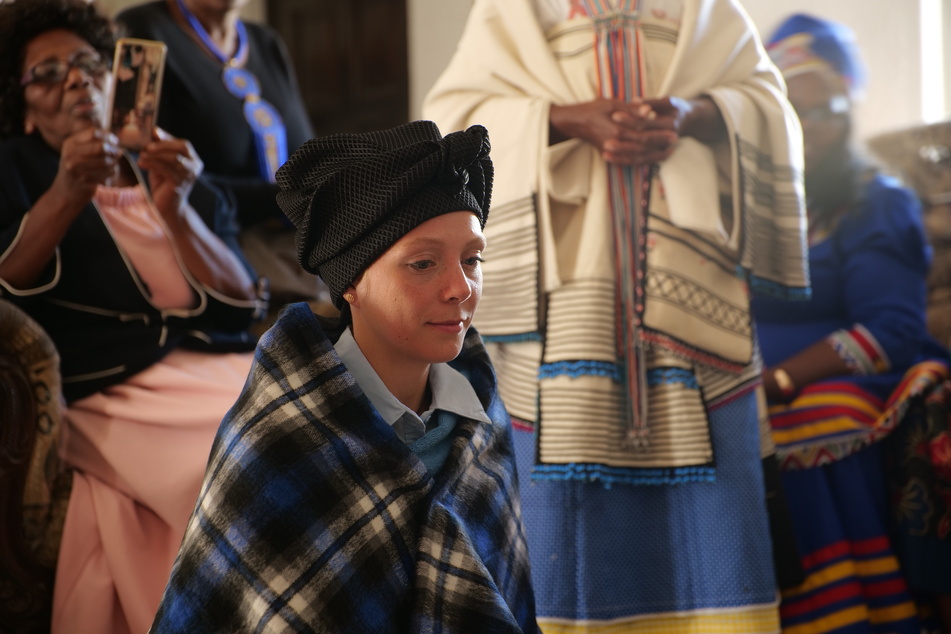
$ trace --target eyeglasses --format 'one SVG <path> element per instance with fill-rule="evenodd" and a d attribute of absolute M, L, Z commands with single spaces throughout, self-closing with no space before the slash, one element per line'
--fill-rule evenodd
<path fill-rule="evenodd" d="M 848 98 L 842 95 L 838 95 L 833 97 L 826 103 L 809 108 L 797 109 L 797 114 L 801 121 L 807 121 L 815 123 L 821 123 L 837 119 L 849 111 L 850 106 L 850 102 Z"/>
<path fill-rule="evenodd" d="M 60 83 L 65 79 L 71 68 L 75 68 L 93 77 L 99 77 L 105 74 L 109 69 L 109 62 L 105 60 L 96 52 L 82 50 L 76 52 L 65 61 L 57 59 L 44 60 L 27 71 L 21 79 L 20 86 L 24 87 L 35 83 L 49 85 Z"/>

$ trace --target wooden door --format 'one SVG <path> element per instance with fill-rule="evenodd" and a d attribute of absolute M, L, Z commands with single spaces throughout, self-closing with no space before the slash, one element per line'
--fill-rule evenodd
<path fill-rule="evenodd" d="M 316 134 L 378 130 L 405 123 L 408 118 L 408 74 L 406 0 L 271 0 L 267 6 L 269 24 L 279 32 L 287 45 Z"/>

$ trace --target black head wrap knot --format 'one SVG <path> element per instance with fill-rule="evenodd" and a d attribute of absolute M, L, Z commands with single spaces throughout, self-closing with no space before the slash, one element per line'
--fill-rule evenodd
<path fill-rule="evenodd" d="M 339 134 L 313 139 L 301 146 L 277 172 L 278 204 L 295 226 L 299 262 L 304 270 L 321 276 L 328 285 L 334 305 L 341 307 L 343 293 L 371 263 L 403 236 L 421 223 L 442 214 L 458 211 L 472 211 L 484 227 L 489 210 L 493 173 L 487 130 L 479 125 L 443 136 L 432 121 L 416 121 L 390 129 L 370 133 Z"/>

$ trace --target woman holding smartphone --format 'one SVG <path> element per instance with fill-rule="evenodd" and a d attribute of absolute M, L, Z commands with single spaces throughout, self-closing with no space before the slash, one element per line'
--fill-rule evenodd
<path fill-rule="evenodd" d="M 199 176 L 203 165 L 189 142 L 156 130 L 137 158 L 120 151 L 116 137 L 103 129 L 114 44 L 111 23 L 85 0 L 34 0 L 0 4 L 0 139 L 0 296 L 20 307 L 48 332 L 60 356 L 66 410 L 63 458 L 74 475 L 57 563 L 52 632 L 145 632 L 151 622 L 196 497 L 214 433 L 245 382 L 254 342 L 247 332 L 257 308 L 253 277 L 237 246 L 233 208 Z"/>

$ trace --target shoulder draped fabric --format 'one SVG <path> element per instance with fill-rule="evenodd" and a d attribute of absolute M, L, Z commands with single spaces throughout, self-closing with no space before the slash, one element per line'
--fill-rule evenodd
<path fill-rule="evenodd" d="M 613 337 L 593 333 L 615 333 L 615 269 L 607 168 L 594 147 L 577 139 L 548 146 L 548 106 L 597 99 L 595 20 L 575 16 L 543 34 L 528 0 L 476 0 L 456 54 L 424 102 L 424 114 L 446 130 L 479 123 L 491 130 L 497 174 L 485 272 L 486 290 L 477 320 L 485 341 L 498 345 L 493 353 L 505 402 L 513 416 L 539 428 L 537 476 L 655 483 L 711 478 L 713 458 L 709 442 L 683 443 L 684 438 L 708 437 L 708 406 L 750 387 L 758 380 L 758 364 L 748 305 L 750 290 L 793 298 L 808 297 L 801 147 L 796 116 L 784 98 L 782 84 L 748 17 L 735 3 L 723 0 L 685 0 L 679 25 L 642 12 L 632 17 L 648 51 L 664 48 L 670 62 L 650 66 L 644 96 L 712 97 L 727 124 L 729 141 L 714 149 L 684 137 L 673 155 L 653 173 L 644 238 L 646 257 L 640 269 L 645 298 L 640 339 L 646 350 L 650 450 L 625 450 L 619 363 Z"/>
<path fill-rule="evenodd" d="M 246 388 L 222 424 L 211 455 L 205 482 L 152 632 L 296 631 L 301 632 L 536 632 L 527 550 L 521 521 L 510 426 L 495 387 L 494 375 L 478 334 L 470 329 L 461 355 L 451 365 L 469 377 L 493 424 L 461 419 L 454 430 L 450 455 L 440 473 L 433 475 L 383 421 L 337 357 L 331 342 L 306 304 L 290 306 L 261 340 Z"/>

